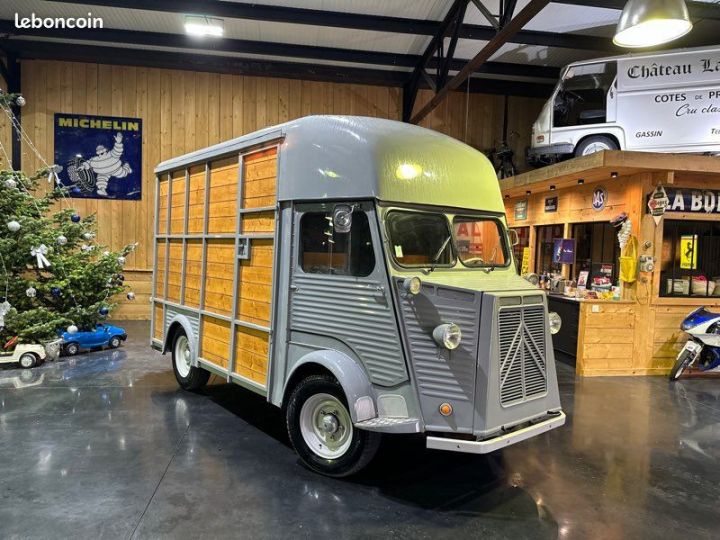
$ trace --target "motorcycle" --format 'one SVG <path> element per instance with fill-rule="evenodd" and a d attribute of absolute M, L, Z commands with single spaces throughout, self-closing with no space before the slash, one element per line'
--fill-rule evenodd
<path fill-rule="evenodd" d="M 688 315 L 681 324 L 681 329 L 690 336 L 678 356 L 669 376 L 671 380 L 677 380 L 687 368 L 694 365 L 701 371 L 710 371 L 720 368 L 720 313 L 714 313 L 700 307 Z"/>

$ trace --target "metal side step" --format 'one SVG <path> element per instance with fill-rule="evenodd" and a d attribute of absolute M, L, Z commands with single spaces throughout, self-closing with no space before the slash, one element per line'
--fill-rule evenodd
<path fill-rule="evenodd" d="M 376 431 L 396 433 L 416 433 L 421 431 L 419 419 L 415 418 L 383 417 L 377 417 L 372 419 L 359 422 L 353 425 L 359 429 L 364 429 L 372 431 Z"/>

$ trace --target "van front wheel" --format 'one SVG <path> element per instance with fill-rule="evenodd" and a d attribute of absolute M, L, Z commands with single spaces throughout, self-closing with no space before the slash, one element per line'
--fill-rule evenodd
<path fill-rule="evenodd" d="M 575 156 L 583 156 L 606 150 L 618 150 L 618 144 L 612 138 L 601 135 L 597 135 L 588 137 L 578 144 L 575 150 Z"/>
<path fill-rule="evenodd" d="M 182 388 L 186 390 L 193 391 L 200 389 L 208 382 L 210 375 L 208 371 L 202 368 L 192 366 L 190 343 L 185 333 L 181 331 L 176 333 L 173 343 L 172 356 L 173 370 L 177 381 Z"/>
<path fill-rule="evenodd" d="M 302 461 L 312 470 L 331 477 L 345 477 L 358 472 L 370 462 L 376 453 L 380 443 L 380 433 L 354 428 L 342 387 L 334 378 L 328 375 L 312 375 L 302 380 L 295 388 L 290 397 L 286 411 L 287 428 L 291 442 Z"/>

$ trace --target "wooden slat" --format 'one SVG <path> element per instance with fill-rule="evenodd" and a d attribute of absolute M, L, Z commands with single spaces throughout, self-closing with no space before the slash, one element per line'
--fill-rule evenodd
<path fill-rule="evenodd" d="M 203 316 L 201 321 L 202 329 L 202 341 L 200 345 L 200 356 L 205 359 L 223 368 L 227 368 L 230 349 L 229 350 L 230 336 L 230 323 L 210 316 Z"/>
<path fill-rule="evenodd" d="M 238 327 L 236 331 L 235 347 L 236 355 L 234 371 L 240 375 L 264 385 L 267 385 L 267 369 L 269 346 L 269 338 L 268 333 L 248 328 Z"/>

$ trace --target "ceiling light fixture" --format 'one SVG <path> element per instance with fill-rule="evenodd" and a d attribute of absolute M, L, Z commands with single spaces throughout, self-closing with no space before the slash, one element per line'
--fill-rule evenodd
<path fill-rule="evenodd" d="M 194 15 L 186 15 L 184 27 L 187 34 L 195 36 L 203 36 L 222 37 L 224 33 L 224 23 L 223 19 Z"/>
<path fill-rule="evenodd" d="M 613 40 L 614 44 L 623 47 L 634 48 L 651 47 L 675 40 L 690 32 L 693 26 L 684 0 L 628 0 L 620 17 Z"/>
<path fill-rule="evenodd" d="M 550 185 L 549 189 L 552 191 L 554 191 L 556 188 L 556 186 L 554 185 Z"/>
<path fill-rule="evenodd" d="M 610 176 L 612 177 L 610 178 L 617 178 L 618 176 L 618 172 L 613 171 Z"/>
<path fill-rule="evenodd" d="M 579 180 L 577 181 L 579 185 L 583 185 L 584 183 L 584 179 L 580 178 L 581 179 L 577 179 Z"/>

